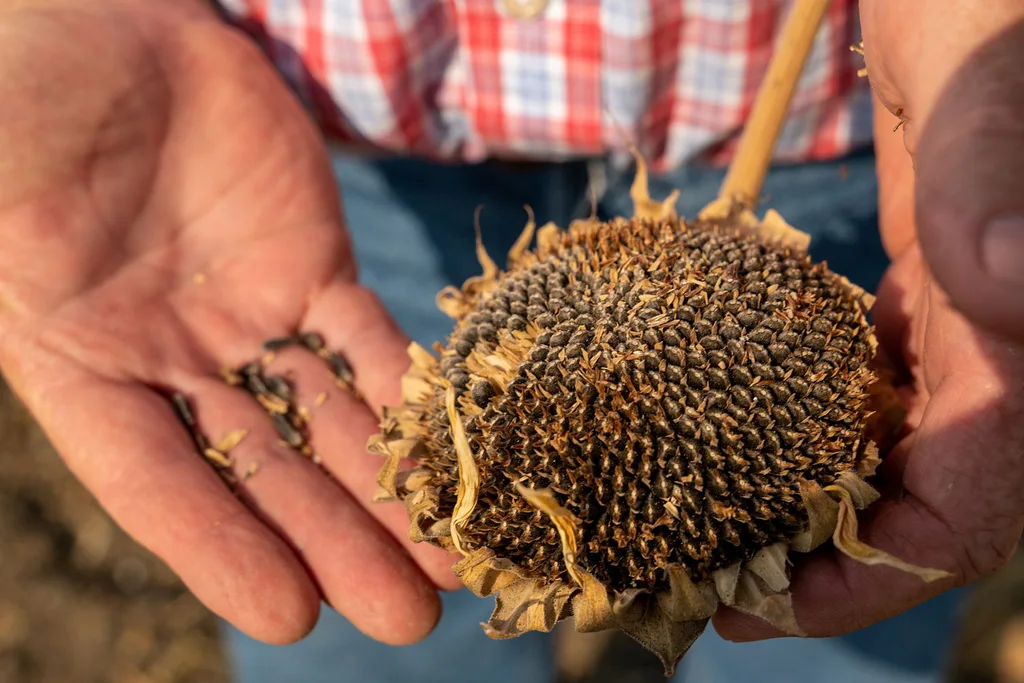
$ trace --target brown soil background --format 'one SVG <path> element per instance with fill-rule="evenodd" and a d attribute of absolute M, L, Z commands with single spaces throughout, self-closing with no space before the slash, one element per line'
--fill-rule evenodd
<path fill-rule="evenodd" d="M 164 565 L 122 533 L 71 475 L 8 388 L 0 382 L 0 683 L 227 683 L 230 679 L 213 618 L 188 592 Z M 1019 556 L 1005 571 L 982 583 L 964 620 L 956 657 L 948 677 L 949 683 L 1024 683 L 1024 558 Z M 624 638 L 585 639 L 565 665 L 577 675 L 562 677 L 580 683 L 644 683 L 664 680 L 648 655 Z"/>

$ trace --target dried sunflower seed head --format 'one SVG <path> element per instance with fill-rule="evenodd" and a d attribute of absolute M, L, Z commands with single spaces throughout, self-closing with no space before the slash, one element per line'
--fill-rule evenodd
<path fill-rule="evenodd" d="M 689 223 L 675 217 L 674 196 L 661 203 L 649 199 L 642 163 L 633 190 L 636 218 L 577 221 L 564 231 L 549 223 L 536 233 L 532 217 L 501 272 L 477 240 L 483 274 L 439 294 L 438 305 L 458 322 L 439 357 L 413 345 L 401 406 L 389 410 L 369 449 L 388 458 L 380 474 L 381 500 L 402 500 L 410 513 L 412 538 L 460 552 L 457 576 L 479 596 L 496 595 L 496 609 L 485 629 L 494 638 L 508 638 L 530 630 L 547 631 L 570 615 L 581 632 L 620 627 L 658 654 L 670 673 L 721 602 L 760 616 L 788 633 L 800 634 L 788 591 L 787 553 L 810 551 L 831 537 L 840 550 L 864 562 L 895 566 L 931 580 L 946 574 L 916 568 L 857 542 L 855 509 L 867 506 L 877 494 L 863 481 L 879 463 L 876 441 L 888 430 L 893 405 L 873 365 L 876 343 L 866 316 L 871 300 L 864 292 L 807 255 L 808 239 L 771 211 L 762 222 L 744 208 L 719 204 Z M 412 458 L 417 466 L 399 475 L 399 460 Z"/>

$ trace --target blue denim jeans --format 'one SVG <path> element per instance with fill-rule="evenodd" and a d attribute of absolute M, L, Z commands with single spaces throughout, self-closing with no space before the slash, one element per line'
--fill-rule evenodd
<path fill-rule="evenodd" d="M 526 222 L 523 204 L 531 205 L 540 224 L 552 219 L 561 225 L 590 212 L 590 172 L 584 163 L 521 168 L 490 164 L 475 166 L 439 166 L 412 160 L 364 161 L 338 157 L 334 161 L 363 282 L 376 291 L 410 337 L 427 346 L 449 334 L 452 322 L 435 308 L 435 292 L 479 272 L 473 234 L 473 209 L 482 204 L 481 227 L 489 251 L 499 262 Z M 311 636 L 297 644 L 281 648 L 260 644 L 225 626 L 226 640 L 239 683 L 452 683 L 554 683 L 554 667 L 551 637 L 536 633 L 509 641 L 490 641 L 480 628 L 494 604 L 463 591 L 444 595 L 444 614 L 437 630 L 421 644 L 397 649 L 369 640 L 327 607 Z M 674 680 L 701 683 L 938 683 L 962 594 L 953 591 L 903 615 L 848 636 L 817 640 L 785 639 L 736 645 L 722 640 L 709 628 L 686 656 Z M 774 168 L 766 181 L 764 205 L 776 208 L 789 222 L 812 235 L 812 253 L 865 288 L 875 288 L 887 263 L 877 232 L 877 192 L 873 155 L 863 152 L 837 162 Z M 716 194 L 724 173 L 716 169 L 689 167 L 651 181 L 653 197 L 663 197 L 674 187 L 682 190 L 678 206 L 682 216 L 692 216 Z M 632 214 L 628 192 L 632 174 L 606 170 L 598 211 L 606 216 Z"/>

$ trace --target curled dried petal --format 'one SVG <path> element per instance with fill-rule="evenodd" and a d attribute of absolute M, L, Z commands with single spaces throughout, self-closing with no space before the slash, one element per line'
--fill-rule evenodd
<path fill-rule="evenodd" d="M 949 578 L 953 575 L 943 570 L 915 566 L 880 550 L 873 548 L 862 542 L 857 538 L 858 528 L 855 504 L 850 492 L 841 485 L 827 486 L 825 490 L 836 496 L 839 501 L 839 509 L 838 520 L 833 537 L 833 543 L 842 552 L 853 559 L 864 564 L 889 566 L 915 575 L 928 582 Z"/>
<path fill-rule="evenodd" d="M 411 342 L 407 348 L 407 352 L 412 362 L 412 367 L 421 370 L 429 372 L 435 372 L 437 368 L 438 364 L 436 357 L 425 348 L 416 342 Z"/>
<path fill-rule="evenodd" d="M 758 229 L 767 241 L 773 242 L 798 253 L 803 253 L 807 251 L 811 240 L 810 235 L 794 228 L 774 209 L 768 209 Z"/>
<path fill-rule="evenodd" d="M 740 563 L 735 563 L 732 565 L 718 570 L 713 573 L 713 579 L 717 594 L 723 603 L 730 606 L 735 604 L 735 595 L 741 567 Z"/>
<path fill-rule="evenodd" d="M 438 293 L 436 297 L 436 305 L 440 310 L 453 319 L 458 321 L 461 320 L 471 311 L 472 303 L 461 290 L 453 286 L 447 286 Z"/>
<path fill-rule="evenodd" d="M 576 630 L 580 632 L 593 632 L 615 627 L 617 620 L 606 587 L 590 574 L 580 569 L 580 579 L 582 583 L 582 591 L 576 594 L 573 599 L 572 605 Z"/>
<path fill-rule="evenodd" d="M 857 509 L 865 509 L 880 498 L 880 495 L 876 489 L 852 472 L 847 471 L 840 474 L 836 481 L 836 485 L 842 488 L 849 493 L 853 503 Z M 826 487 L 826 491 L 832 490 L 832 487 Z"/>
<path fill-rule="evenodd" d="M 631 621 L 635 621 L 642 614 L 644 606 L 641 598 L 649 593 L 645 590 L 641 589 L 628 589 L 616 593 L 613 600 L 612 608 L 620 623 L 627 623 Z"/>
<path fill-rule="evenodd" d="M 496 595 L 495 608 L 489 620 L 483 627 L 487 636 L 494 639 L 513 638 L 530 631 L 550 632 L 556 623 L 567 615 L 570 599 L 576 589 L 557 581 L 546 585 L 542 579 L 524 579 L 507 586 Z"/>
<path fill-rule="evenodd" d="M 456 575 L 471 592 L 480 597 L 486 597 L 499 592 L 524 578 L 520 569 L 507 559 L 498 558 L 492 549 L 481 548 L 466 556 L 453 567 L 453 571 Z"/>
<path fill-rule="evenodd" d="M 808 481 L 800 481 L 800 487 L 802 502 L 808 516 L 809 522 L 808 528 L 791 539 L 790 545 L 792 549 L 798 552 L 806 553 L 818 547 L 830 537 L 835 529 L 838 512 L 838 506 L 833 498 L 828 495 L 816 482 Z"/>
<path fill-rule="evenodd" d="M 790 583 L 786 568 L 788 547 L 786 543 L 777 543 L 765 547 L 758 551 L 753 558 L 746 563 L 745 569 L 759 577 L 771 591 L 778 593 L 787 589 Z"/>
<path fill-rule="evenodd" d="M 523 230 L 509 251 L 508 256 L 508 262 L 510 268 L 520 264 L 532 241 L 536 227 L 533 210 L 530 206 L 524 207 L 528 214 L 528 220 Z"/>
<path fill-rule="evenodd" d="M 396 477 L 396 487 L 404 491 L 413 492 L 426 488 L 432 480 L 434 475 L 428 470 L 421 468 L 417 468 L 399 472 Z"/>
<path fill-rule="evenodd" d="M 669 591 L 657 594 L 658 604 L 670 618 L 676 621 L 687 621 L 711 618 L 717 607 L 717 598 L 713 587 L 707 580 L 696 585 L 691 579 L 682 565 L 673 565 L 668 568 L 669 582 Z"/>
<path fill-rule="evenodd" d="M 555 251 L 561 243 L 563 233 L 557 225 L 553 222 L 549 222 L 540 228 L 537 234 L 537 241 L 538 251 L 541 255 Z"/>
<path fill-rule="evenodd" d="M 877 445 L 873 442 L 869 442 L 865 447 L 863 454 L 857 464 L 856 471 L 857 475 L 863 478 L 869 477 L 875 474 L 877 468 L 882 462 Z"/>
<path fill-rule="evenodd" d="M 865 310 L 867 311 L 872 309 L 876 301 L 876 297 L 852 282 L 844 276 L 837 276 L 840 281 L 855 298 L 860 300 Z"/>
<path fill-rule="evenodd" d="M 385 462 L 379 471 L 377 477 L 377 484 L 393 499 L 399 498 L 396 485 L 396 479 L 400 465 L 401 459 L 398 453 L 388 448 Z"/>
<path fill-rule="evenodd" d="M 375 503 L 394 502 L 400 500 L 390 493 L 382 486 L 378 485 L 378 486 L 371 501 Z"/>
<path fill-rule="evenodd" d="M 460 417 L 455 406 L 455 389 L 450 385 L 446 391 L 445 402 L 450 424 L 452 440 L 456 450 L 459 478 L 456 501 L 453 512 L 451 526 L 451 538 L 456 549 L 465 556 L 469 551 L 462 545 L 461 531 L 471 515 L 476 504 L 479 487 L 479 473 Z"/>
<path fill-rule="evenodd" d="M 499 268 L 487 252 L 483 242 L 479 219 L 479 207 L 475 217 L 474 224 L 476 239 L 476 254 L 483 271 L 480 277 L 482 281 L 491 282 L 496 279 L 499 273 Z"/>
<path fill-rule="evenodd" d="M 654 200 L 650 197 L 648 183 L 648 174 L 645 160 L 635 146 L 631 146 L 630 150 L 636 162 L 636 173 L 629 193 L 634 205 L 634 217 L 642 219 L 648 219 L 658 221 L 674 218 L 676 214 L 675 205 L 679 197 L 679 189 L 675 190 L 664 200 L 660 202 Z"/>
<path fill-rule="evenodd" d="M 558 503 L 550 489 L 532 489 L 521 484 L 516 484 L 516 490 L 533 506 L 548 516 L 555 526 L 560 539 L 566 568 L 577 586 L 583 587 L 583 579 L 581 571 L 576 565 L 577 543 L 576 521 L 572 514 Z"/>
<path fill-rule="evenodd" d="M 788 590 L 783 592 L 775 591 L 754 573 L 744 570 L 740 575 L 736 588 L 735 608 L 746 613 L 756 616 L 766 621 L 788 635 L 805 636 L 806 634 L 797 623 L 793 608 L 791 595 Z"/>

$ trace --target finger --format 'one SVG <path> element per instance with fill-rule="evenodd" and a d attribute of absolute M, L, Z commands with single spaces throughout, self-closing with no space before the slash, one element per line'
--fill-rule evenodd
<path fill-rule="evenodd" d="M 919 134 L 916 153 L 917 185 L 915 208 L 922 249 L 938 282 L 965 316 L 995 331 L 1024 341 L 1024 192 L 1020 191 L 1024 171 L 1024 121 L 1019 114 L 1024 108 L 1024 72 L 1020 68 L 1024 38 L 1024 13 L 1017 2 L 1018 20 L 972 53 L 949 78 Z"/>
<path fill-rule="evenodd" d="M 874 143 L 878 181 L 878 199 L 880 232 L 884 248 L 890 260 L 895 261 L 909 248 L 916 243 L 914 207 L 914 190 L 915 186 L 913 162 L 905 147 L 902 136 L 896 129 L 899 124 L 899 118 L 892 115 L 876 96 L 874 100 Z"/>
<path fill-rule="evenodd" d="M 374 293 L 362 287 L 345 282 L 336 282 L 322 292 L 310 305 L 304 324 L 310 329 L 320 330 L 332 345 L 341 349 L 354 369 L 356 386 L 370 409 L 379 417 L 382 407 L 399 405 L 401 401 L 401 378 L 411 365 L 407 350 L 409 339 L 400 329 Z"/>
<path fill-rule="evenodd" d="M 890 264 L 877 289 L 877 300 L 871 312 L 875 326 L 875 331 L 882 351 L 887 359 L 901 375 L 898 379 L 905 382 L 910 376 L 920 372 L 922 346 L 918 330 L 921 325 L 912 325 L 911 320 L 920 320 L 928 275 L 919 249 L 911 246 Z"/>
<path fill-rule="evenodd" d="M 920 322 L 926 319 L 928 298 L 926 294 L 928 278 L 925 265 L 919 249 L 915 245 L 903 251 L 889 266 L 878 288 L 877 301 L 871 312 L 879 342 L 880 363 L 894 372 L 893 382 L 907 412 L 904 419 L 904 428 L 911 431 L 920 423 L 930 395 L 925 381 L 922 354 L 924 325 Z"/>
<path fill-rule="evenodd" d="M 123 384 L 81 375 L 69 377 L 63 382 L 51 382 L 32 407 L 46 433 L 76 475 L 120 525 L 142 545 L 164 560 L 203 603 L 216 613 L 259 641 L 284 644 L 300 639 L 315 626 L 319 610 L 319 595 L 307 572 L 290 548 L 226 490 L 222 482 L 196 455 L 195 448 L 165 399 L 143 386 Z"/>
<path fill-rule="evenodd" d="M 368 453 L 366 447 L 368 437 L 379 431 L 378 420 L 365 404 L 346 389 L 341 388 L 323 359 L 299 347 L 291 347 L 279 352 L 267 367 L 267 372 L 288 374 L 293 380 L 295 400 L 310 413 L 309 437 L 313 451 L 323 459 L 323 464 L 366 510 L 402 544 L 435 585 L 446 590 L 454 590 L 463 586 L 451 570 L 457 556 L 429 544 L 412 542 L 409 537 L 409 518 L 404 506 L 397 504 L 373 503 L 373 497 L 378 488 L 377 475 L 383 463 L 380 457 Z"/>
<path fill-rule="evenodd" d="M 372 638 L 395 645 L 416 642 L 430 633 L 439 616 L 440 604 L 435 588 L 393 536 L 356 501 L 345 488 L 334 481 L 304 455 L 285 444 L 272 419 L 254 397 L 240 388 L 231 387 L 217 379 L 202 377 L 181 384 L 193 398 L 198 424 L 214 443 L 235 430 L 248 430 L 244 439 L 228 452 L 239 497 L 290 544 L 314 577 L 325 599 L 355 626 Z"/>
<path fill-rule="evenodd" d="M 401 378 L 411 365 L 407 350 L 409 341 L 376 296 L 370 290 L 342 281 L 329 287 L 310 304 L 304 324 L 309 328 L 321 330 L 331 345 L 340 348 L 353 369 L 356 387 L 365 404 L 379 420 L 383 407 L 401 404 Z M 360 453 L 345 464 L 331 464 L 332 468 L 365 502 L 376 492 L 376 476 L 381 464 L 379 458 L 365 455 L 365 443 L 352 442 L 356 434 L 368 436 L 378 430 L 377 424 L 370 425 L 368 413 L 348 409 L 348 397 L 327 406 L 325 418 L 351 427 L 335 430 L 318 430 L 324 441 L 323 452 L 338 457 L 343 453 Z M 444 589 L 456 589 L 462 585 L 451 574 L 452 555 L 422 543 L 413 545 L 412 553 L 436 585 Z M 409 519 L 400 505 L 373 505 L 374 512 L 407 544 Z"/>

